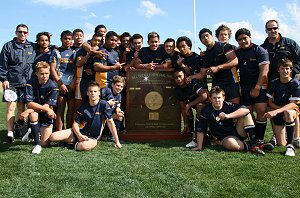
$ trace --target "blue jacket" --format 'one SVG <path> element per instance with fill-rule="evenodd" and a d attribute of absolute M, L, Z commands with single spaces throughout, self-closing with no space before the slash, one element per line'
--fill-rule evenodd
<path fill-rule="evenodd" d="M 0 56 L 0 81 L 2 82 L 6 80 L 13 86 L 20 85 L 24 84 L 31 78 L 33 70 L 32 66 L 35 58 L 36 53 L 34 49 L 34 43 L 27 41 L 23 44 L 17 43 L 17 39 L 16 38 L 6 43 L 3 47 Z"/>

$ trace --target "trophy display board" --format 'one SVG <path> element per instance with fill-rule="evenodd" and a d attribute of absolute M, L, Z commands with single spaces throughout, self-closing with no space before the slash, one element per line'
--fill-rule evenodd
<path fill-rule="evenodd" d="M 153 71 L 145 70 L 133 70 L 127 71 L 126 86 L 126 127 L 127 133 L 121 136 L 123 140 L 154 140 L 177 139 L 187 139 L 187 135 L 180 134 L 181 126 L 181 118 L 179 105 L 174 95 L 174 91 L 175 83 L 173 77 L 173 69 L 162 69 Z"/>

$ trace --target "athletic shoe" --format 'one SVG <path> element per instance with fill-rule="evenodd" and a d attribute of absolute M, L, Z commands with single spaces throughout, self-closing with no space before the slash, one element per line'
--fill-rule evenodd
<path fill-rule="evenodd" d="M 295 156 L 295 149 L 293 145 L 292 144 L 288 144 L 286 147 L 285 157 L 286 156 L 290 156 L 291 157 Z"/>
<path fill-rule="evenodd" d="M 261 150 L 269 152 L 273 151 L 274 147 L 275 146 L 271 143 L 265 143 L 262 141 L 258 142 L 257 144 Z"/>
<path fill-rule="evenodd" d="M 275 136 L 273 135 L 269 142 L 270 143 L 274 146 L 278 145 L 277 144 L 277 142 Z"/>
<path fill-rule="evenodd" d="M 255 145 L 251 147 L 250 150 L 252 153 L 256 153 L 255 154 L 264 156 L 265 154 L 265 153 L 260 147 L 260 146 Z"/>
<path fill-rule="evenodd" d="M 33 154 L 40 154 L 42 150 L 42 149 L 41 145 L 37 145 L 33 148 L 32 153 Z"/>
<path fill-rule="evenodd" d="M 3 141 L 3 144 L 10 144 L 14 142 L 14 137 L 8 136 L 7 135 Z"/>
<path fill-rule="evenodd" d="M 295 140 L 294 140 L 293 144 L 295 148 L 300 148 L 300 138 Z"/>
<path fill-rule="evenodd" d="M 30 139 L 29 136 L 31 133 L 31 129 L 29 128 L 25 135 L 22 137 L 21 141 L 24 142 L 29 142 Z"/>
<path fill-rule="evenodd" d="M 197 144 L 193 139 L 190 143 L 186 144 L 186 148 L 192 148 L 197 147 Z"/>

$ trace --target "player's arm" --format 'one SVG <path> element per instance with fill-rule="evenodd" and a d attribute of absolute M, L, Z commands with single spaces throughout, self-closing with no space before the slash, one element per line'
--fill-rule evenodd
<path fill-rule="evenodd" d="M 108 124 L 109 129 L 113 136 L 115 140 L 115 147 L 118 148 L 122 148 L 122 145 L 120 144 L 118 136 L 116 126 L 115 128 L 115 124 L 112 118 L 106 120 L 107 122 L 107 126 Z"/>
<path fill-rule="evenodd" d="M 84 135 L 82 135 L 80 131 L 79 124 L 75 121 L 74 121 L 72 126 L 72 130 L 76 136 L 78 138 L 79 142 L 86 141 L 88 140 L 88 137 Z"/>
<path fill-rule="evenodd" d="M 205 89 L 200 89 L 198 93 L 198 97 L 194 100 L 187 104 L 187 106 L 192 107 L 207 100 L 208 99 L 208 95 Z"/>
<path fill-rule="evenodd" d="M 77 59 L 76 63 L 76 67 L 82 67 L 87 61 L 90 56 L 91 53 L 88 53 L 84 56 L 78 56 Z"/>
<path fill-rule="evenodd" d="M 34 102 L 28 102 L 27 105 L 28 108 L 32 109 L 36 112 L 41 113 L 39 112 L 43 112 L 47 113 L 48 117 L 53 119 L 53 117 L 54 119 L 56 115 L 51 106 L 47 104 L 42 105 L 38 103 Z"/>
<path fill-rule="evenodd" d="M 95 62 L 94 64 L 94 68 L 96 72 L 104 72 L 116 70 L 120 70 L 122 68 L 123 62 L 122 64 L 118 62 L 115 63 L 117 64 L 110 66 L 104 65 L 103 63 L 99 62 Z"/>
<path fill-rule="evenodd" d="M 215 66 L 213 66 L 209 68 L 212 73 L 215 73 L 221 70 L 224 70 L 229 69 L 237 65 L 238 65 L 238 59 L 233 49 L 229 51 L 224 55 L 226 55 L 227 61 L 225 63 Z"/>
<path fill-rule="evenodd" d="M 272 118 L 278 114 L 285 112 L 283 111 L 291 110 L 299 108 L 298 107 L 296 103 L 298 102 L 296 101 L 292 101 L 291 99 L 290 103 L 287 104 L 281 107 L 277 105 L 276 105 L 272 102 L 274 105 L 273 107 L 270 106 L 271 109 L 275 109 L 271 111 L 265 113 L 264 116 L 266 118 Z M 269 100 L 270 100 L 274 101 L 270 98 Z"/>
<path fill-rule="evenodd" d="M 171 59 L 167 59 L 167 60 L 163 62 L 165 63 L 159 64 L 155 67 L 157 68 L 155 69 L 166 68 L 171 68 L 172 64 L 172 63 Z"/>
<path fill-rule="evenodd" d="M 197 73 L 193 75 L 186 77 L 186 83 L 189 83 L 193 80 L 191 79 L 196 79 L 201 80 L 205 78 L 207 73 L 208 68 L 201 68 L 199 73 Z"/>
<path fill-rule="evenodd" d="M 227 114 L 223 112 L 222 111 L 219 115 L 220 120 L 230 119 L 234 119 L 238 118 L 243 117 L 250 113 L 250 110 L 249 109 L 244 107 L 240 107 L 240 108 L 235 111 L 234 111 L 231 113 Z"/>
<path fill-rule="evenodd" d="M 7 74 L 9 65 L 8 64 L 8 50 L 6 48 L 6 44 L 1 51 L 0 58 L 0 81 L 2 82 L 2 86 L 4 90 L 5 89 L 9 88 L 9 83 L 7 79 Z"/>
<path fill-rule="evenodd" d="M 263 85 L 267 83 L 267 77 L 269 69 L 269 64 L 267 61 L 266 63 L 262 63 L 259 67 L 260 72 L 259 73 L 258 79 L 255 88 L 251 90 L 250 95 L 254 98 L 256 98 L 259 94 L 260 90 Z"/>

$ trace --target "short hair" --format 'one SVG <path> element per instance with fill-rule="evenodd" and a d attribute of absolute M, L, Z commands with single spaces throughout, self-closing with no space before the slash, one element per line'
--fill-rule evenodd
<path fill-rule="evenodd" d="M 94 81 L 90 81 L 88 85 L 88 86 L 87 90 L 88 89 L 91 87 L 95 87 L 95 86 L 99 88 L 100 90 L 100 84 L 99 86 L 98 82 Z"/>
<path fill-rule="evenodd" d="M 130 37 L 131 39 L 131 36 L 129 32 L 125 32 L 121 34 L 120 38 L 122 39 L 124 37 Z"/>
<path fill-rule="evenodd" d="M 142 39 L 143 42 L 143 36 L 141 34 L 135 33 L 137 34 L 132 35 L 131 39 L 131 43 L 134 39 Z"/>
<path fill-rule="evenodd" d="M 25 24 L 20 24 L 16 26 L 16 32 L 17 32 L 19 27 L 27 28 L 28 32 L 29 30 L 29 29 L 27 25 Z"/>
<path fill-rule="evenodd" d="M 272 20 L 268 20 L 265 24 L 265 29 L 267 29 L 268 22 L 269 23 L 273 22 L 277 23 L 278 28 L 279 26 L 279 22 L 275 19 L 270 19 Z"/>
<path fill-rule="evenodd" d="M 101 33 L 97 32 L 93 34 L 92 38 L 97 37 L 102 37 Z"/>
<path fill-rule="evenodd" d="M 106 33 L 106 35 L 105 39 L 108 39 L 113 36 L 119 37 L 119 36 L 116 32 L 112 31 L 110 31 Z"/>
<path fill-rule="evenodd" d="M 164 43 L 165 45 L 167 42 L 171 42 L 175 44 L 174 45 L 176 44 L 174 39 L 172 38 L 167 38 Z"/>
<path fill-rule="evenodd" d="M 43 61 L 40 61 L 36 63 L 35 67 L 35 71 L 37 72 L 42 68 L 49 68 L 50 71 L 50 66 L 47 62 Z"/>
<path fill-rule="evenodd" d="M 208 32 L 211 36 L 212 34 L 211 30 L 207 29 L 209 28 L 202 28 L 199 32 L 199 39 L 201 39 L 201 36 L 202 34 Z"/>
<path fill-rule="evenodd" d="M 121 76 L 117 75 L 115 76 L 114 76 L 112 80 L 112 84 L 115 84 L 119 82 L 124 84 L 122 85 L 125 85 L 125 78 Z"/>
<path fill-rule="evenodd" d="M 65 36 L 71 36 L 72 38 L 73 35 L 71 31 L 67 30 L 66 30 L 62 32 L 60 37 L 61 39 Z"/>
<path fill-rule="evenodd" d="M 290 59 L 286 58 L 282 58 L 284 59 L 280 59 L 278 62 L 277 67 L 278 71 L 280 66 L 285 67 L 291 67 L 289 68 L 293 69 L 293 63 Z"/>
<path fill-rule="evenodd" d="M 232 30 L 227 26 L 223 24 L 221 24 L 215 31 L 215 35 L 218 39 L 218 37 L 220 33 L 220 31 L 228 31 L 229 38 L 231 38 Z"/>
<path fill-rule="evenodd" d="M 50 42 L 50 38 L 52 35 L 48 32 L 41 32 L 37 34 L 36 37 L 36 42 L 38 42 L 41 36 L 45 36 L 48 37 L 49 42 Z"/>
<path fill-rule="evenodd" d="M 150 32 L 148 35 L 148 41 L 152 38 L 156 38 L 156 36 L 159 40 L 160 38 L 160 37 L 158 33 L 156 32 Z"/>
<path fill-rule="evenodd" d="M 240 28 L 240 30 L 239 28 L 235 34 L 235 38 L 237 42 L 239 36 L 244 34 L 250 37 L 251 37 L 251 33 L 248 29 L 244 28 Z"/>
<path fill-rule="evenodd" d="M 221 87 L 217 86 L 216 86 L 212 88 L 211 88 L 210 92 L 210 96 L 212 96 L 212 94 L 218 94 L 222 93 L 223 96 L 225 96 L 225 92 Z"/>
<path fill-rule="evenodd" d="M 78 32 L 81 32 L 83 35 L 84 33 L 82 29 L 77 29 L 73 30 L 73 34 L 72 32 L 73 36 Z"/>
<path fill-rule="evenodd" d="M 102 24 L 98 25 L 97 25 L 94 30 L 94 33 L 98 32 L 99 29 L 104 28 L 106 30 L 107 30 L 106 26 Z"/>
<path fill-rule="evenodd" d="M 178 48 L 179 43 L 183 41 L 185 41 L 188 47 L 189 46 L 191 49 L 192 47 L 192 43 L 191 39 L 185 36 L 182 36 L 178 38 L 176 42 L 176 47 Z"/>
<path fill-rule="evenodd" d="M 186 73 L 184 69 L 182 68 L 177 68 L 174 70 L 173 77 L 175 77 L 175 74 L 180 72 L 184 72 L 183 73 L 186 77 Z"/>

